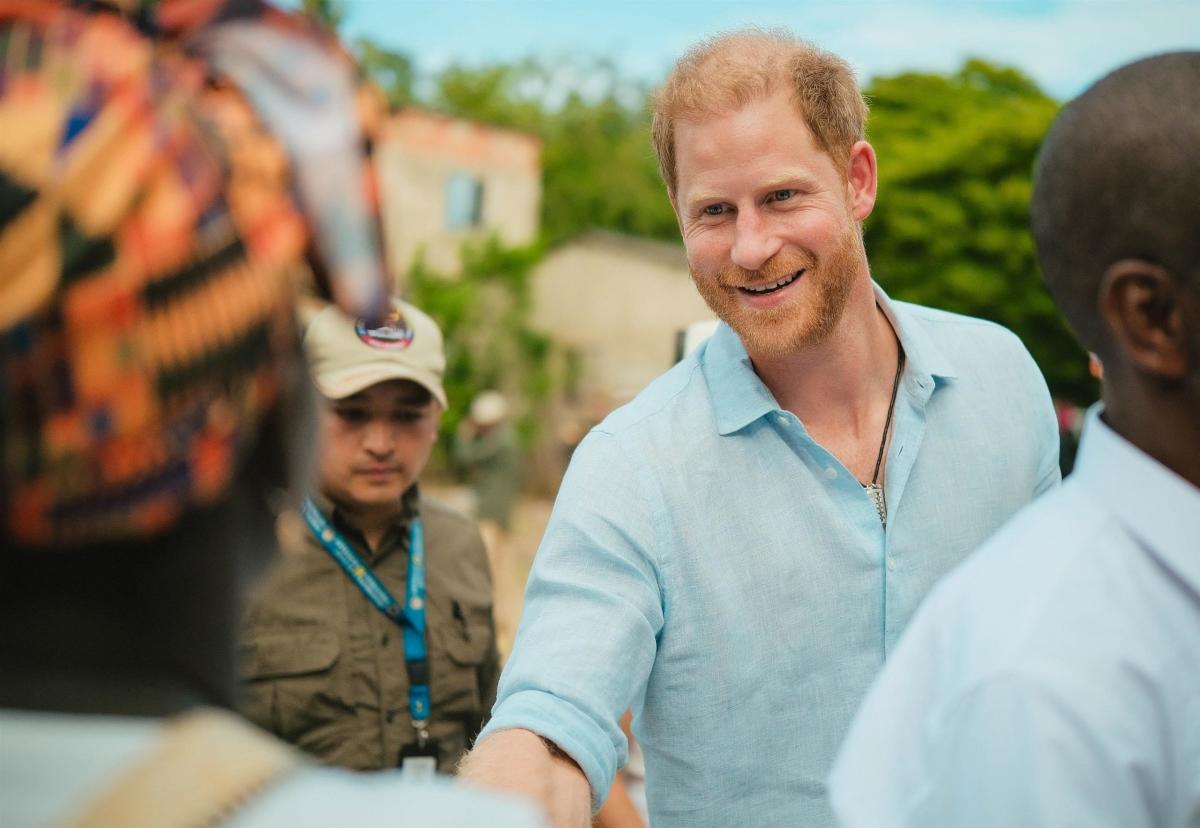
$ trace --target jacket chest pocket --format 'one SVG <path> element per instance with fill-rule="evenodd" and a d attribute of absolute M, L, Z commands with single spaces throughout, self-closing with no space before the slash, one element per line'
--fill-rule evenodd
<path fill-rule="evenodd" d="M 434 709 L 440 714 L 478 714 L 482 705 L 480 686 L 480 668 L 494 646 L 494 639 L 489 609 L 464 607 L 454 613 L 454 617 L 430 631 L 431 639 L 436 642 L 439 656 L 431 662 L 431 691 Z"/>
<path fill-rule="evenodd" d="M 354 719 L 355 708 L 348 690 L 348 681 L 338 665 L 342 655 L 338 638 L 333 632 L 314 630 L 310 632 L 264 633 L 254 635 L 242 645 L 242 659 L 246 715 L 253 721 L 288 741 L 315 752 L 321 752 L 322 743 L 336 741 L 339 728 Z"/>

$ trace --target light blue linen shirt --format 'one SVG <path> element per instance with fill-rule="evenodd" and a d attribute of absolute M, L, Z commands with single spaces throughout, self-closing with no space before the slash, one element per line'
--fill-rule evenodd
<path fill-rule="evenodd" d="M 1200 825 L 1200 491 L 1125 441 L 1099 418 L 1097 406 L 1089 412 L 1074 472 L 1060 489 L 1023 512 L 931 594 L 862 707 L 831 776 L 831 798 L 840 819 L 849 828 L 1051 826 L 1190 828 Z"/>
<path fill-rule="evenodd" d="M 1043 378 L 1019 340 L 994 324 L 889 300 L 877 287 L 878 300 L 897 331 L 908 358 L 896 405 L 886 482 L 890 518 L 885 532 L 864 487 L 776 401 L 754 371 L 739 338 L 723 324 L 708 342 L 589 433 L 573 457 L 532 570 L 514 651 L 503 673 L 488 733 L 505 728 L 528 728 L 554 741 L 585 770 L 598 806 L 627 753 L 617 717 L 629 706 L 635 710 L 634 730 L 644 752 L 648 801 L 654 828 L 753 825 L 829 825 L 832 820 L 824 790 L 828 768 L 859 701 L 929 587 L 1037 493 L 1059 482 L 1057 426 Z"/>

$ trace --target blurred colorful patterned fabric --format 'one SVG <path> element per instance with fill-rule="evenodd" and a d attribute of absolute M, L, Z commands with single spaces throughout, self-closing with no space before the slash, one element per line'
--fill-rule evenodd
<path fill-rule="evenodd" d="M 21 543 L 65 545 L 151 534 L 166 529 L 189 505 L 210 502 L 222 493 L 280 390 L 282 368 L 297 354 L 292 315 L 295 285 L 313 235 L 297 204 L 288 153 L 252 96 L 199 51 L 141 34 L 118 14 L 80 11 L 55 2 L 0 2 L 0 498 L 5 535 Z M 359 230 L 357 258 L 373 258 L 356 291 L 343 289 L 343 303 L 370 303 L 382 289 L 382 266 L 368 230 Z M 353 216 L 366 212 L 361 203 L 348 211 Z"/>

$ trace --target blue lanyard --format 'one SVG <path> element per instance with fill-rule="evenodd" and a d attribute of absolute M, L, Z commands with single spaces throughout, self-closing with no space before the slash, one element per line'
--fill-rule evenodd
<path fill-rule="evenodd" d="M 419 518 L 414 517 L 410 523 L 410 538 L 406 598 L 401 605 L 343 538 L 328 522 L 310 498 L 305 498 L 303 505 L 304 518 L 313 534 L 373 605 L 389 618 L 401 626 L 406 664 L 409 676 L 409 711 L 419 739 L 422 743 L 429 737 L 426 729 L 431 703 L 429 685 L 429 673 L 425 637 L 425 561 L 423 527 Z"/>

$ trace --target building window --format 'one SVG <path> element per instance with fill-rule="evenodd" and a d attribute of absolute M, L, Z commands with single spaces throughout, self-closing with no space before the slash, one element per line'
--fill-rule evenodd
<path fill-rule="evenodd" d="M 459 173 L 448 178 L 446 186 L 446 229 L 454 230 L 478 227 L 481 223 L 482 214 L 483 184 L 479 178 L 466 173 Z"/>

